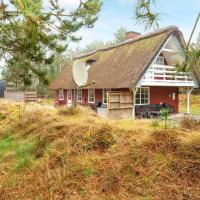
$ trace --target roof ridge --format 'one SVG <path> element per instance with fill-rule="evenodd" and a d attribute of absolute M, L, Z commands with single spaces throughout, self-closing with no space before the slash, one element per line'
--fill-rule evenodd
<path fill-rule="evenodd" d="M 118 47 L 123 46 L 127 44 L 133 43 L 140 40 L 152 37 L 159 34 L 169 31 L 171 31 L 175 30 L 180 31 L 178 27 L 174 25 L 170 26 L 169 26 L 162 28 L 160 28 L 155 31 L 150 32 L 132 39 L 130 39 L 121 43 L 113 45 L 108 47 L 104 47 L 96 50 L 89 53 L 84 54 L 74 57 L 74 59 L 77 59 L 86 57 L 94 54 L 100 51 L 104 51 L 112 49 Z"/>

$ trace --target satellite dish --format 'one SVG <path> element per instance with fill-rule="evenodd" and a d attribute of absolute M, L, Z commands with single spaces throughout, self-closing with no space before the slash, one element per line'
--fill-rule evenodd
<path fill-rule="evenodd" d="M 87 83 L 88 77 L 88 73 L 86 63 L 80 60 L 76 60 L 73 65 L 72 71 L 73 75 L 74 82 L 75 82 L 77 86 L 81 87 L 86 85 Z"/>

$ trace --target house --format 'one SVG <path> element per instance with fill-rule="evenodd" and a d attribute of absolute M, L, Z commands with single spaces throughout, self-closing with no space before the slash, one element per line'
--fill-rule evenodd
<path fill-rule="evenodd" d="M 56 101 L 60 104 L 65 104 L 69 106 L 76 102 L 83 105 L 98 106 L 103 108 L 112 109 L 107 105 L 110 98 L 109 94 L 116 93 L 125 94 L 132 94 L 132 101 L 129 100 L 129 106 L 127 107 L 122 106 L 123 102 L 118 99 L 115 103 L 119 103 L 118 108 L 129 108 L 129 114 L 134 117 L 135 109 L 135 105 L 160 104 L 164 103 L 174 107 L 176 113 L 178 113 L 178 109 L 179 89 L 184 88 L 187 90 L 188 98 L 188 113 L 189 111 L 189 97 L 192 89 L 198 86 L 197 82 L 192 73 L 177 72 L 176 64 L 184 61 L 184 55 L 182 54 L 182 50 L 185 46 L 185 41 L 181 32 L 176 26 L 170 26 L 145 35 L 141 35 L 135 32 L 128 32 L 126 36 L 128 38 L 125 42 L 84 55 L 75 58 L 83 61 L 87 64 L 88 74 L 88 83 L 86 87 L 78 88 L 74 82 L 72 74 L 72 65 L 66 66 L 51 85 L 50 88 L 56 91 Z M 113 109 L 117 109 L 114 105 Z"/>
<path fill-rule="evenodd" d="M 0 80 L 0 98 L 4 98 L 4 92 L 6 89 L 6 84 L 4 80 Z"/>

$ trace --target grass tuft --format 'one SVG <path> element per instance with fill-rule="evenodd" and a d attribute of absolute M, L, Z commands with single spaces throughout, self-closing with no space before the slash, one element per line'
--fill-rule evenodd
<path fill-rule="evenodd" d="M 186 129 L 193 130 L 199 130 L 200 128 L 200 120 L 198 119 L 196 119 L 192 117 L 184 117 L 181 121 L 181 127 Z"/>
<path fill-rule="evenodd" d="M 58 109 L 58 114 L 61 115 L 67 116 L 67 115 L 71 116 L 72 115 L 76 115 L 81 112 L 80 111 L 80 110 L 78 106 L 73 106 L 69 107 L 62 107 Z"/>

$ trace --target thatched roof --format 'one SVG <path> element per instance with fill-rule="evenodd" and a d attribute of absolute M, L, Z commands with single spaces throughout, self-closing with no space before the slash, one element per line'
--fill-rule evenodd
<path fill-rule="evenodd" d="M 134 39 L 129 40 L 123 43 L 107 48 L 101 49 L 91 53 L 81 56 L 80 56 L 75 59 L 80 59 L 85 61 L 90 60 L 96 60 L 91 66 L 88 71 L 88 77 L 89 75 L 88 83 L 92 83 L 93 79 L 97 83 L 87 88 L 133 88 L 138 82 L 147 69 L 161 49 L 166 41 L 172 34 L 177 36 L 177 38 L 184 46 L 184 40 L 182 34 L 177 27 L 171 26 L 163 29 L 158 29 L 157 31 L 144 35 L 142 35 Z M 67 66 L 63 70 L 57 77 L 50 87 L 52 89 L 57 89 L 61 88 L 66 89 L 71 89 L 75 88 L 75 84 L 73 80 L 72 73 L 72 64 Z"/>

